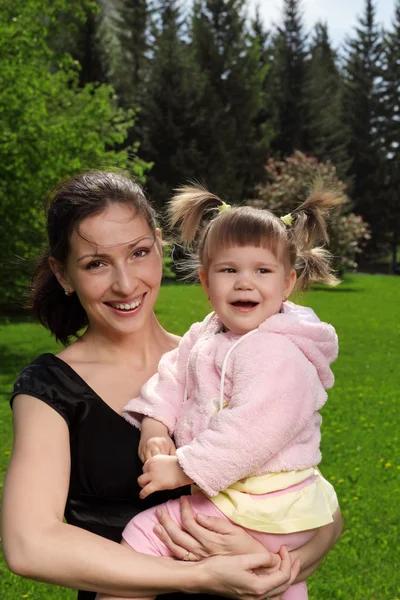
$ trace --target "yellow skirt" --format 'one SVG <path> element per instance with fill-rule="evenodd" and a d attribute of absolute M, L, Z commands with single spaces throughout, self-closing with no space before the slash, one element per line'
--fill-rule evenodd
<path fill-rule="evenodd" d="M 314 467 L 306 470 L 274 473 L 249 478 L 239 481 L 220 492 L 216 497 L 208 497 L 227 518 L 243 527 L 257 531 L 278 534 L 292 533 L 317 528 L 332 522 L 334 513 L 338 507 L 338 500 L 333 486 L 325 480 L 318 469 Z"/>

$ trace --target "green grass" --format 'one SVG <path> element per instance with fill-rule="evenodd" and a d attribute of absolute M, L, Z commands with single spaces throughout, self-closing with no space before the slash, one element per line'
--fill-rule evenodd
<path fill-rule="evenodd" d="M 339 543 L 309 582 L 310 600 L 350 599 L 355 600 L 400 600 L 400 581 L 397 567 L 398 559 L 397 552 L 400 535 L 399 503 L 400 497 L 400 455 L 399 446 L 400 424 L 399 410 L 400 398 L 400 277 L 358 275 L 350 277 L 338 288 L 331 290 L 319 288 L 298 300 L 302 303 L 312 306 L 322 319 L 329 321 L 336 327 L 340 341 L 340 356 L 334 366 L 336 383 L 323 410 L 322 469 L 324 474 L 336 486 L 345 520 L 345 531 Z M 53 351 L 57 347 L 46 332 L 34 324 L 14 321 L 0 325 L 1 374 L 0 379 L 0 483 L 3 478 L 12 444 L 11 421 L 8 398 L 12 383 L 21 368 L 43 351 Z M 207 312 L 207 304 L 200 288 L 185 286 L 167 286 L 162 291 L 157 309 L 159 317 L 164 326 L 175 333 L 183 333 L 193 321 L 201 318 Z M 0 558 L 0 599 L 11 600 L 19 598 L 65 600 L 74 598 L 73 592 L 31 582 L 9 574 Z"/>

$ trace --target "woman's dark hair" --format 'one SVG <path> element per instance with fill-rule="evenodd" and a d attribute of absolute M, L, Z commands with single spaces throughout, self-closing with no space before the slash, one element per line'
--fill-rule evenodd
<path fill-rule="evenodd" d="M 127 176 L 120 173 L 100 171 L 90 171 L 75 176 L 60 183 L 49 195 L 46 208 L 47 220 L 48 248 L 39 259 L 33 274 L 29 306 L 41 324 L 48 328 L 62 344 L 67 344 L 72 336 L 77 337 L 80 330 L 88 324 L 87 316 L 76 294 L 67 296 L 50 267 L 48 257 L 53 257 L 62 263 L 66 263 L 70 248 L 70 238 L 73 231 L 78 229 L 81 222 L 88 217 L 102 213 L 110 204 L 117 203 L 128 205 L 134 209 L 135 215 L 144 217 L 154 235 L 156 228 L 156 214 L 146 198 L 141 187 Z"/>

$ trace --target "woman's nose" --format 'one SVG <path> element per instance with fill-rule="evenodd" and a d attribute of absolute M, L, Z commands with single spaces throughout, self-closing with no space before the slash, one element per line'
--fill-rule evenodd
<path fill-rule="evenodd" d="M 113 291 L 127 296 L 133 292 L 137 286 L 138 281 L 136 276 L 131 270 L 126 267 L 120 267 L 115 270 L 114 278 L 112 286 Z"/>

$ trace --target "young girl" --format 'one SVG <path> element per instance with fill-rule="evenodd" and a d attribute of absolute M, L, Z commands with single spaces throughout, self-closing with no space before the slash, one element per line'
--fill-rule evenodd
<path fill-rule="evenodd" d="M 313 312 L 290 303 L 288 299 L 295 286 L 302 289 L 315 280 L 333 286 L 338 282 L 331 273 L 328 252 L 315 244 L 327 240 L 325 218 L 330 208 L 340 202 L 340 196 L 319 187 L 291 214 L 281 219 L 267 211 L 249 207 L 230 207 L 202 188 L 187 187 L 180 190 L 169 205 L 170 225 L 180 224 L 181 240 L 187 244 L 197 239 L 197 268 L 201 282 L 214 310 L 202 323 L 195 323 L 184 336 L 178 348 L 162 357 L 158 371 L 141 390 L 141 396 L 130 401 L 123 412 L 127 420 L 141 429 L 140 457 L 144 463 L 143 474 L 139 479 L 142 499 L 158 490 L 171 489 L 193 483 L 190 500 L 193 511 L 229 519 L 245 528 L 269 551 L 278 552 L 283 544 L 290 550 L 301 546 L 314 535 L 316 529 L 330 522 L 338 505 L 334 490 L 315 467 L 322 460 L 319 448 L 321 416 L 318 412 L 327 399 L 326 390 L 334 384 L 330 365 L 337 355 L 337 337 L 333 327 L 320 321 Z M 134 517 L 123 533 L 124 541 L 138 552 L 167 556 L 172 554 L 153 532 L 158 519 L 153 508 Z M 291 586 L 283 596 L 284 600 L 302 600 L 308 597 L 305 582 Z M 179 500 L 171 500 L 162 507 L 181 525 Z M 205 216 L 211 213 L 215 216 L 201 229 Z"/>

